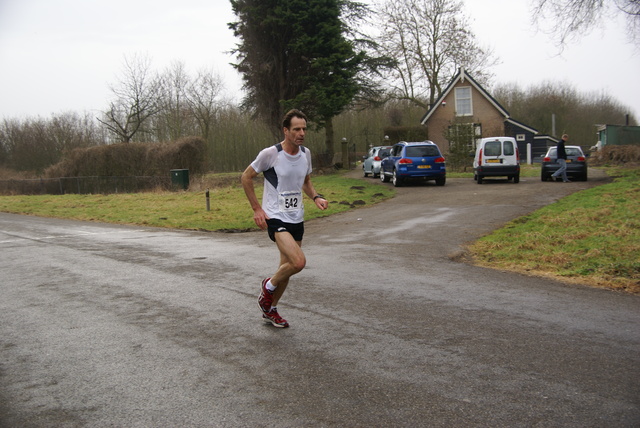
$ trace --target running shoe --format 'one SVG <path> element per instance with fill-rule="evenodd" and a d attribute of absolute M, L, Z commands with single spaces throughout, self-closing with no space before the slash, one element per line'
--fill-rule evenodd
<path fill-rule="evenodd" d="M 261 284 L 261 292 L 259 296 L 258 301 L 259 306 L 263 312 L 263 313 L 267 313 L 271 310 L 271 306 L 273 301 L 273 297 L 272 292 L 267 289 L 266 285 L 270 278 L 265 278 Z"/>
<path fill-rule="evenodd" d="M 276 308 L 272 308 L 268 313 L 263 313 L 262 317 L 265 322 L 270 323 L 275 327 L 282 328 L 290 327 L 289 326 L 288 322 L 279 315 Z"/>

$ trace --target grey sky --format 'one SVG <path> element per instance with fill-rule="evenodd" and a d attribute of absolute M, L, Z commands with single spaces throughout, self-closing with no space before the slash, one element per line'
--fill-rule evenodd
<path fill-rule="evenodd" d="M 234 19 L 228 0 L 185 0 L 178 2 L 167 0 L 146 1 L 136 0 L 0 0 L 0 118 L 35 116 L 49 117 L 52 113 L 95 111 L 106 109 L 111 95 L 109 89 L 122 69 L 125 56 L 140 54 L 148 55 L 155 70 L 162 70 L 176 60 L 182 61 L 190 72 L 206 67 L 220 73 L 227 87 L 227 96 L 240 99 L 240 78 L 228 64 L 233 58 L 226 53 L 237 43 L 226 24 Z M 580 92 L 606 92 L 631 109 L 631 113 L 640 118 L 640 87 L 636 77 L 640 71 L 640 53 L 625 41 L 623 20 L 612 20 L 579 41 L 568 46 L 560 57 L 548 35 L 536 33 L 530 22 L 529 0 L 467 0 L 466 10 L 479 43 L 492 47 L 503 63 L 494 68 L 495 82 L 518 82 L 522 88 L 548 80 L 570 83 Z"/>

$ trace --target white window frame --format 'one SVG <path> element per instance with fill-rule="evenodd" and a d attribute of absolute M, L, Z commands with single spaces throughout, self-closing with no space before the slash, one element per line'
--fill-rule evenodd
<path fill-rule="evenodd" d="M 465 86 L 463 87 L 455 87 L 455 93 L 456 115 L 459 116 L 473 116 L 472 86 Z M 468 101 L 469 110 L 463 112 L 461 107 L 463 101 Z"/>
<path fill-rule="evenodd" d="M 454 124 L 449 127 L 450 131 L 456 136 L 455 139 L 459 139 L 456 137 L 461 133 L 463 133 L 470 136 L 469 141 L 463 142 L 469 150 L 475 150 L 476 144 L 478 139 L 481 138 L 482 132 L 482 128 L 480 123 L 457 123 L 459 124 Z M 468 131 L 470 128 L 474 129 L 470 132 Z M 467 128 L 466 130 L 463 128 Z"/>

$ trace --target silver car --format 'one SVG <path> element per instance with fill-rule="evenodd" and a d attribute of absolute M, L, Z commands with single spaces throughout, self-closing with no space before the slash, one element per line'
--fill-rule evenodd
<path fill-rule="evenodd" d="M 364 156 L 363 169 L 364 177 L 368 177 L 370 173 L 374 178 L 379 177 L 381 164 L 382 159 L 388 157 L 390 153 L 391 146 L 377 146 L 371 148 L 366 156 Z"/>

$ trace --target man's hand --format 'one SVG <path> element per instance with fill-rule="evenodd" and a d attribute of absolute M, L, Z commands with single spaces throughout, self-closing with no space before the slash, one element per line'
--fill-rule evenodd
<path fill-rule="evenodd" d="M 320 210 L 324 210 L 327 209 L 328 205 L 328 201 L 325 199 L 321 197 L 318 197 L 314 199 L 314 201 L 316 205 Z"/>
<path fill-rule="evenodd" d="M 266 214 L 262 208 L 259 208 L 254 211 L 254 221 L 258 227 L 262 230 L 263 230 L 267 229 L 267 225 L 266 221 L 268 218 Z"/>

